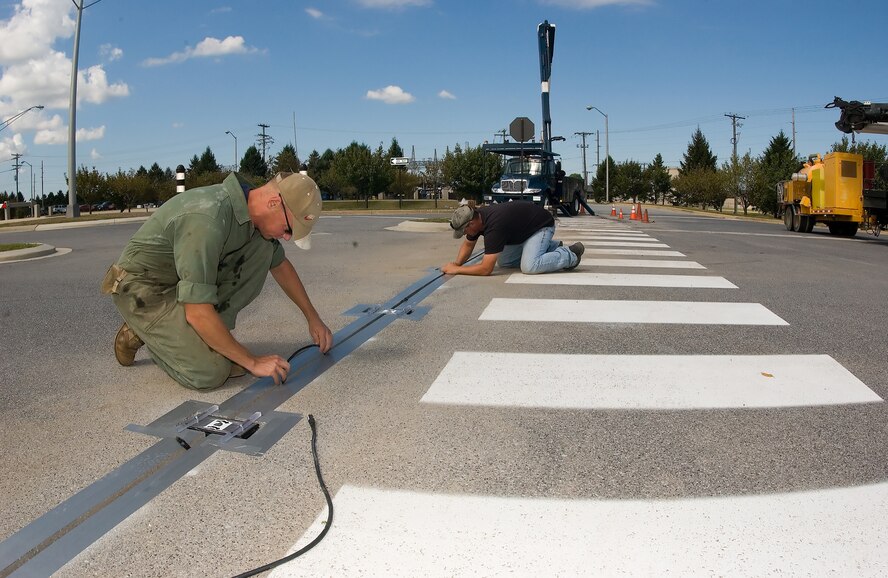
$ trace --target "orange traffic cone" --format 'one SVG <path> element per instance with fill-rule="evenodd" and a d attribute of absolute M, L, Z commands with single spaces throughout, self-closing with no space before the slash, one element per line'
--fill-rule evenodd
<path fill-rule="evenodd" d="M 619 220 L 623 220 L 623 212 L 622 207 L 619 212 L 619 216 L 618 218 Z"/>
<path fill-rule="evenodd" d="M 615 205 L 612 205 L 611 217 L 612 216 L 617 216 Z"/>
<path fill-rule="evenodd" d="M 648 211 L 649 210 L 645 209 L 643 215 L 643 222 L 648 223 L 649 223 L 649 218 Z"/>
<path fill-rule="evenodd" d="M 636 207 L 634 204 L 631 209 L 630 217 L 630 220 L 637 220 Z"/>

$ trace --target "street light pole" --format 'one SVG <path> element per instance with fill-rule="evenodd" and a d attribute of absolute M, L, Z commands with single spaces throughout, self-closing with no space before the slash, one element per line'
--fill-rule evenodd
<path fill-rule="evenodd" d="M 234 171 L 236 172 L 238 168 L 238 162 L 237 141 L 237 137 L 230 131 L 225 131 L 225 133 L 233 137 L 234 139 L 234 161 L 235 159 L 234 166 Z"/>
<path fill-rule="evenodd" d="M 11 124 L 11 123 L 31 110 L 37 109 L 39 110 L 45 107 L 42 105 L 36 105 L 22 111 L 12 116 L 0 123 L 0 131 L 1 131 Z"/>
<path fill-rule="evenodd" d="M 591 105 L 586 107 L 588 111 L 589 110 L 595 110 L 604 116 L 605 120 L 606 142 L 606 203 L 610 203 L 609 192 L 609 138 L 608 119 L 608 115 L 604 113 L 596 107 Z"/>
<path fill-rule="evenodd" d="M 77 10 L 77 15 L 72 56 L 72 64 L 71 83 L 69 101 L 69 127 L 68 150 L 68 172 L 69 202 L 66 213 L 67 217 L 79 217 L 80 213 L 76 195 L 76 116 L 79 48 L 82 17 L 83 10 L 97 3 L 102 0 L 95 0 L 85 5 L 86 0 L 72 0 Z"/>

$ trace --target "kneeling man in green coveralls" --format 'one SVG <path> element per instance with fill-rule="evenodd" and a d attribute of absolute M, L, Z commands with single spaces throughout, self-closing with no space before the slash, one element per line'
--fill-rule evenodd
<path fill-rule="evenodd" d="M 124 319 L 113 346 L 120 365 L 132 366 L 137 350 L 145 344 L 155 362 L 180 384 L 193 389 L 212 389 L 247 371 L 258 377 L 272 377 L 277 385 L 285 380 L 290 368 L 287 360 L 277 355 L 255 355 L 231 336 L 238 313 L 261 293 L 268 271 L 307 319 L 309 333 L 322 352 L 327 352 L 333 344 L 332 334 L 312 304 L 301 281 L 278 239 L 293 240 L 302 248 L 307 248 L 311 230 L 320 215 L 322 206 L 319 189 L 310 177 L 297 173 L 280 173 L 258 189 L 233 172 L 221 184 L 192 189 L 178 194 L 158 208 L 129 241 L 117 263 L 110 268 L 102 284 L 103 292 L 113 294 L 113 300 Z"/>

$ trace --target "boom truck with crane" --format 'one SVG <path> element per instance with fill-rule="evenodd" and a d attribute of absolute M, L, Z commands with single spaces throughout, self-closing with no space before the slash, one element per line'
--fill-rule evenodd
<path fill-rule="evenodd" d="M 510 125 L 510 136 L 517 142 L 511 142 L 504 136 L 504 143 L 486 143 L 481 146 L 484 151 L 504 156 L 502 176 L 492 186 L 490 192 L 483 195 L 483 201 L 490 203 L 497 203 L 518 200 L 527 200 L 550 208 L 555 215 L 559 210 L 566 216 L 577 216 L 583 206 L 591 215 L 595 213 L 586 202 L 584 184 L 580 179 L 565 176 L 557 159 L 559 155 L 552 151 L 552 141 L 565 139 L 551 136 L 551 118 L 549 102 L 549 83 L 554 52 L 555 26 L 546 20 L 537 28 L 541 85 L 542 117 L 542 137 L 540 142 L 536 142 L 533 124 L 527 117 L 516 118 Z"/>
<path fill-rule="evenodd" d="M 872 160 L 865 160 L 862 155 L 854 153 L 834 152 L 823 156 L 811 155 L 803 167 L 788 180 L 777 184 L 778 216 L 782 215 L 786 230 L 810 233 L 817 222 L 825 223 L 832 235 L 854 236 L 861 227 L 877 236 L 888 227 L 888 197 L 885 190 L 875 188 L 877 170 L 883 184 L 888 181 L 888 165 L 876 166 Z M 835 127 L 845 133 L 888 134 L 888 103 L 875 103 L 855 101 L 848 102 L 837 97 L 825 108 L 840 108 L 841 116 Z"/>

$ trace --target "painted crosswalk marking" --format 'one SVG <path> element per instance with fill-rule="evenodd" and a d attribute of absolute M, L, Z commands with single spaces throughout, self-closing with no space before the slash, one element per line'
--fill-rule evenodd
<path fill-rule="evenodd" d="M 591 247 L 586 247 L 584 255 L 594 254 L 605 255 L 637 256 L 660 257 L 686 257 L 683 253 L 677 251 L 657 249 L 615 249 Z"/>
<path fill-rule="evenodd" d="M 582 241 L 585 246 L 590 247 L 626 247 L 649 248 L 667 248 L 670 246 L 664 243 L 630 240 L 632 241 Z"/>
<path fill-rule="evenodd" d="M 547 275 L 528 275 L 520 273 L 515 273 L 509 276 L 505 283 L 548 285 L 622 286 L 629 287 L 715 288 L 736 289 L 735 285 L 723 277 L 715 276 L 685 275 L 630 274 L 602 273 L 575 271 Z"/>
<path fill-rule="evenodd" d="M 888 516 L 888 482 L 855 487 L 753 495 L 659 499 L 577 499 L 481 496 L 370 488 L 346 484 L 335 494 L 336 521 L 324 541 L 296 564 L 281 565 L 270 575 L 275 578 L 315 575 L 382 575 L 394 577 L 509 576 L 629 576 L 765 575 L 874 577 L 888 575 L 888 559 L 884 551 L 884 521 Z M 323 529 L 327 513 L 321 513 L 290 552 L 307 543 Z"/>
<path fill-rule="evenodd" d="M 532 407 L 579 409 L 682 409 L 795 407 L 882 402 L 881 398 L 830 356 L 824 355 L 616 355 L 485 352 L 455 352 L 422 398 L 421 402 L 477 406 Z"/>
<path fill-rule="evenodd" d="M 535 299 L 493 298 L 481 315 L 480 320 L 593 323 L 639 323 L 729 325 L 788 325 L 788 323 L 758 303 L 730 303 L 708 302 L 608 300 Z"/>
<path fill-rule="evenodd" d="M 655 243 L 659 242 L 658 239 L 650 237 L 633 237 L 609 235 L 593 235 L 576 233 L 565 235 L 558 235 L 557 238 L 562 239 L 568 239 L 571 241 L 580 241 L 584 243 L 588 241 L 626 241 L 638 243 Z"/>
<path fill-rule="evenodd" d="M 586 258 L 584 257 L 576 270 L 579 271 L 602 267 L 650 268 L 698 269 L 707 269 L 698 262 L 690 261 L 666 260 L 648 259 L 606 259 Z"/>

